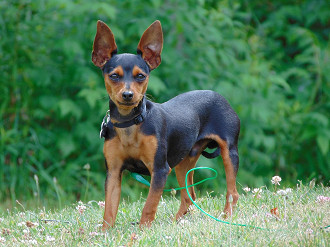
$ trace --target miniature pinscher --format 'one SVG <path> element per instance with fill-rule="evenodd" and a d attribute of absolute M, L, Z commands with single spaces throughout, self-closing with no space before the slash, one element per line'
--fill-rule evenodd
<path fill-rule="evenodd" d="M 104 231 L 110 226 L 114 226 L 120 199 L 122 174 L 123 170 L 151 176 L 151 184 L 140 222 L 140 226 L 150 226 L 155 217 L 156 211 L 169 173 L 174 167 L 178 182 L 181 187 L 185 186 L 185 176 L 188 170 L 194 167 L 200 155 L 210 158 L 215 158 L 221 154 L 225 170 L 227 186 L 226 202 L 224 212 L 230 215 L 231 211 L 229 200 L 230 194 L 233 199 L 232 206 L 236 205 L 239 196 L 236 189 L 236 176 L 239 165 L 239 159 L 237 146 L 240 127 L 240 121 L 236 113 L 222 96 L 215 92 L 207 90 L 197 90 L 181 94 L 162 104 L 151 102 L 145 96 L 148 84 L 150 71 L 158 67 L 161 62 L 161 53 L 163 46 L 163 35 L 160 22 L 156 21 L 149 26 L 143 34 L 137 47 L 137 55 L 131 54 L 117 54 L 117 46 L 112 31 L 104 22 L 97 21 L 97 31 L 93 45 L 92 60 L 95 65 L 102 69 L 106 88 L 109 98 L 109 119 L 102 124 L 101 136 L 105 138 L 103 150 L 106 162 L 107 172 L 105 187 L 105 208 L 103 226 Z M 185 190 L 181 190 L 181 204 L 176 216 L 177 220 L 187 213 L 188 207 L 192 204 Z M 188 175 L 188 185 L 193 184 L 193 171 Z M 194 200 L 196 199 L 194 188 L 190 187 L 189 192 Z M 205 152 L 206 148 L 216 149 L 213 153 Z"/>

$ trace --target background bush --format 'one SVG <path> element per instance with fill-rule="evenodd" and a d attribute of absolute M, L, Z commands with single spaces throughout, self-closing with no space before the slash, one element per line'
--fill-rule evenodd
<path fill-rule="evenodd" d="M 63 197 L 68 201 L 75 199 L 102 199 L 105 170 L 102 149 L 103 141 L 98 138 L 100 123 L 108 107 L 108 98 L 100 71 L 91 63 L 91 50 L 96 28 L 96 21 L 100 19 L 107 23 L 115 35 L 119 51 L 134 53 L 141 34 L 156 18 L 161 21 L 165 39 L 161 66 L 152 72 L 148 92 L 149 97 L 158 102 L 163 102 L 180 93 L 195 89 L 210 89 L 218 92 L 227 98 L 240 117 L 242 127 L 239 144 L 240 156 L 240 168 L 238 180 L 242 185 L 256 186 L 265 184 L 275 174 L 280 175 L 287 184 L 295 184 L 297 180 L 308 180 L 314 178 L 326 185 L 329 181 L 329 107 L 330 64 L 329 59 L 330 7 L 326 0 L 264 1 L 218 1 L 214 0 L 164 1 L 156 0 L 142 1 L 32 0 L 0 1 L 0 193 L 0 200 L 32 199 L 34 195 L 49 199 Z M 203 188 L 223 192 L 225 188 L 225 179 L 221 161 L 201 159 L 199 164 L 215 167 L 222 173 L 217 182 L 206 184 Z M 142 187 L 126 175 L 123 182 L 124 195 L 137 198 Z M 171 175 L 167 187 L 176 186 L 175 176 Z M 196 174 L 196 179 L 207 174 Z"/>

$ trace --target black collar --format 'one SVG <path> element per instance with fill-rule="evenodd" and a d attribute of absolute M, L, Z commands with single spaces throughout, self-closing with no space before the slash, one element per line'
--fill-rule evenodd
<path fill-rule="evenodd" d="M 146 107 L 144 107 L 141 113 L 132 119 L 127 121 L 122 122 L 112 123 L 110 120 L 110 123 L 114 126 L 118 128 L 126 128 L 131 126 L 135 124 L 136 125 L 137 125 L 143 122 L 146 116 Z"/>
<path fill-rule="evenodd" d="M 133 125 L 137 125 L 143 122 L 147 114 L 145 97 L 143 97 L 143 99 L 136 108 L 133 109 L 131 116 L 127 117 L 123 119 L 119 114 L 117 109 L 113 107 L 114 103 L 110 100 L 109 105 L 110 110 L 107 111 L 106 115 L 103 119 L 103 121 L 101 124 L 100 138 L 105 138 L 105 139 L 109 138 L 109 129 L 113 129 L 113 127 L 121 128 L 125 128 L 129 127 Z M 115 123 L 111 123 L 111 117 L 115 119 L 120 122 Z"/>
<path fill-rule="evenodd" d="M 125 128 L 129 127 L 133 125 L 137 125 L 143 122 L 145 118 L 147 113 L 146 108 L 146 104 L 145 95 L 137 107 L 133 109 L 132 114 L 132 115 L 129 119 L 118 116 L 114 117 L 118 122 L 115 123 L 111 122 L 111 118 L 112 112 L 110 108 L 110 118 L 109 125 L 113 125 L 114 127 L 121 128 Z"/>

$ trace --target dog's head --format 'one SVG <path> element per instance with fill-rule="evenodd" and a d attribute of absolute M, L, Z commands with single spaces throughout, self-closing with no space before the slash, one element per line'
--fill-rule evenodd
<path fill-rule="evenodd" d="M 117 46 L 112 32 L 108 26 L 102 21 L 97 21 L 97 31 L 93 45 L 92 60 L 94 64 L 102 69 L 104 77 L 106 89 L 112 101 L 116 104 L 117 108 L 123 112 L 129 113 L 132 109 L 138 105 L 146 92 L 149 78 L 150 71 L 158 67 L 161 62 L 161 53 L 163 45 L 163 35 L 160 22 L 157 20 L 146 29 L 141 38 L 137 48 L 137 55 L 125 53 L 126 54 L 117 54 Z"/>

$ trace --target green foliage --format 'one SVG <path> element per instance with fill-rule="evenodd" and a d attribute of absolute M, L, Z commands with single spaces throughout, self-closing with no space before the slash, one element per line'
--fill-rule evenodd
<path fill-rule="evenodd" d="M 292 1 L 192 1 L 113 1 L 109 1 L 14 0 L 0 2 L 0 96 L 0 200 L 10 197 L 12 201 L 18 198 L 30 198 L 38 190 L 33 175 L 38 175 L 42 199 L 46 197 L 56 199 L 59 195 L 68 198 L 84 196 L 89 173 L 89 197 L 102 197 L 105 172 L 102 150 L 102 140 L 98 139 L 99 125 L 107 109 L 108 99 L 100 72 L 91 62 L 91 49 L 98 19 L 105 21 L 112 28 L 120 52 L 135 52 L 141 34 L 156 18 L 162 22 L 165 40 L 161 66 L 152 72 L 148 94 L 157 102 L 163 102 L 180 93 L 195 89 L 213 89 L 227 98 L 240 117 L 242 127 L 239 146 L 241 165 L 238 179 L 241 184 L 264 184 L 264 177 L 278 174 L 293 183 L 298 179 L 316 178 L 326 184 L 329 180 L 329 107 L 330 64 L 329 59 L 329 5 L 326 0 Z M 136 199 L 136 190 L 130 188 L 134 182 L 124 177 L 124 194 Z M 220 160 L 202 160 L 199 165 L 207 165 L 219 169 Z M 223 180 L 211 186 L 217 190 L 225 184 Z M 169 187 L 177 185 L 173 176 L 169 180 Z M 90 164 L 90 171 L 83 168 L 85 164 Z M 53 177 L 57 178 L 55 186 Z"/>

